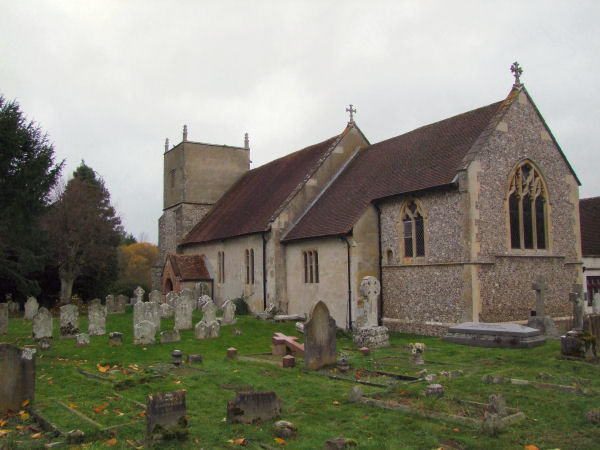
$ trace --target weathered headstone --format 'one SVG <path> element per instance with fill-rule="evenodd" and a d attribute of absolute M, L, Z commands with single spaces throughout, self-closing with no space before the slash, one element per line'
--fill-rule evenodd
<path fill-rule="evenodd" d="M 156 328 L 154 324 L 147 320 L 142 320 L 134 325 L 134 345 L 150 345 L 155 343 Z"/>
<path fill-rule="evenodd" d="M 93 336 L 104 335 L 106 332 L 106 319 L 107 311 L 106 307 L 100 304 L 91 304 L 88 308 L 88 335 Z"/>
<path fill-rule="evenodd" d="M 220 325 L 216 320 L 208 323 L 202 320 L 196 324 L 195 329 L 195 339 L 201 339 L 218 338 L 220 335 Z"/>
<path fill-rule="evenodd" d="M 3 335 L 8 333 L 8 304 L 6 303 L 0 303 L 0 335 Z"/>
<path fill-rule="evenodd" d="M 164 343 L 170 343 L 179 342 L 181 339 L 180 335 L 179 330 L 175 329 L 174 330 L 162 331 L 160 333 L 160 340 L 161 344 Z"/>
<path fill-rule="evenodd" d="M 175 304 L 179 297 L 179 296 L 178 292 L 173 291 L 169 291 L 166 295 L 166 302 L 172 307 L 174 307 Z"/>
<path fill-rule="evenodd" d="M 187 297 L 182 297 L 176 306 L 174 311 L 175 321 L 174 329 L 181 330 L 192 329 L 192 314 L 193 312 L 191 299 L 185 298 Z"/>
<path fill-rule="evenodd" d="M 89 346 L 90 342 L 89 334 L 84 333 L 80 333 L 76 335 L 76 345 L 79 347 L 85 347 Z"/>
<path fill-rule="evenodd" d="M 187 302 L 193 308 L 194 301 L 193 292 L 193 291 L 189 289 L 184 289 L 180 291 L 180 299 L 181 299 Z"/>
<path fill-rule="evenodd" d="M 101 299 L 97 298 L 90 300 L 88 304 L 88 308 L 98 306 L 102 306 L 102 304 Z"/>
<path fill-rule="evenodd" d="M 60 311 L 60 339 L 64 339 L 75 338 L 79 331 L 78 325 L 79 313 L 78 307 L 72 304 L 61 306 Z"/>
<path fill-rule="evenodd" d="M 161 304 L 162 302 L 162 297 L 163 297 L 161 292 L 157 290 L 152 290 L 149 295 L 149 301 L 155 303 Z"/>
<path fill-rule="evenodd" d="M 305 356 L 305 367 L 316 370 L 324 366 L 336 363 L 337 354 L 336 345 L 336 339 L 335 320 L 330 316 L 328 308 L 324 302 L 318 301 L 312 307 L 309 320 L 305 323 L 304 332 L 305 342 L 304 341 Z"/>
<path fill-rule="evenodd" d="M 215 304 L 211 301 L 211 302 L 206 303 L 202 309 L 203 315 L 202 320 L 208 323 L 213 322 L 211 321 L 216 321 L 217 308 Z"/>
<path fill-rule="evenodd" d="M 133 293 L 135 298 L 136 298 L 136 303 L 139 303 L 144 301 L 144 297 L 145 291 L 141 286 L 137 286 Z"/>
<path fill-rule="evenodd" d="M 0 414 L 4 414 L 9 410 L 19 411 L 22 407 L 22 402 L 26 400 L 33 402 L 35 390 L 35 349 L 29 348 L 20 349 L 10 344 L 4 343 L 0 343 Z"/>
<path fill-rule="evenodd" d="M 8 304 L 8 308 L 9 314 L 16 314 L 19 312 L 20 308 L 20 304 L 17 302 L 10 300 L 6 303 Z"/>
<path fill-rule="evenodd" d="M 52 339 L 53 333 L 53 319 L 52 315 L 47 308 L 41 307 L 36 314 L 33 319 L 33 337 L 36 342 L 44 338 L 48 338 Z"/>
<path fill-rule="evenodd" d="M 265 392 L 248 392 L 238 393 L 234 400 L 228 402 L 227 409 L 227 421 L 234 423 L 238 422 L 246 424 L 261 420 L 265 421 L 282 416 L 281 415 L 282 402 L 272 390 Z"/>
<path fill-rule="evenodd" d="M 24 319 L 27 320 L 32 320 L 35 315 L 38 311 L 39 305 L 35 297 L 28 297 L 27 302 L 26 300 L 25 306 Z"/>
<path fill-rule="evenodd" d="M 166 434 L 174 433 L 180 435 L 185 432 L 187 426 L 186 413 L 186 403 L 185 390 L 179 390 L 151 394 L 146 397 L 146 437 L 147 441 L 160 440 Z M 175 428 L 179 430 L 174 431 Z"/>
<path fill-rule="evenodd" d="M 115 314 L 117 313 L 117 309 L 116 300 L 114 296 L 115 295 L 110 294 L 105 297 L 105 305 L 107 309 L 107 313 L 110 314 Z"/>
<path fill-rule="evenodd" d="M 581 297 L 582 285 L 574 285 L 574 292 L 569 293 L 569 301 L 573 303 L 573 324 L 572 329 L 577 330 L 583 330 L 583 325 L 585 310 L 585 302 L 583 302 Z"/>
<path fill-rule="evenodd" d="M 236 307 L 234 303 L 230 300 L 227 300 L 223 305 L 223 315 L 221 325 L 230 325 L 236 323 L 235 315 Z"/>
<path fill-rule="evenodd" d="M 378 327 L 378 300 L 381 289 L 379 281 L 374 276 L 368 276 L 363 278 L 360 288 L 362 299 L 357 302 L 357 323 L 358 327 Z"/>
<path fill-rule="evenodd" d="M 212 302 L 212 299 L 207 295 L 202 295 L 197 301 L 197 305 L 196 309 L 202 311 L 203 307 L 209 302 Z"/>
<path fill-rule="evenodd" d="M 121 295 L 117 296 L 116 301 L 116 313 L 121 314 L 125 313 L 127 304 L 129 303 L 129 300 L 127 296 L 121 294 Z"/>
<path fill-rule="evenodd" d="M 154 325 L 155 329 L 160 329 L 160 319 L 159 306 L 157 303 L 149 302 L 140 302 L 135 304 L 133 308 L 133 315 L 134 325 L 144 320 L 151 321 Z"/>
<path fill-rule="evenodd" d="M 172 317 L 174 313 L 173 308 L 167 303 L 161 303 L 159 307 L 160 311 L 160 317 L 161 319 L 168 318 Z"/>

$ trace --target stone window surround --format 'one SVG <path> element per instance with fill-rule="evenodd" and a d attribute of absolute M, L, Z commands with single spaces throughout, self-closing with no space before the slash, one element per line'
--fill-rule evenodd
<path fill-rule="evenodd" d="M 508 179 L 505 201 L 506 218 L 507 244 L 508 255 L 523 256 L 547 255 L 551 253 L 551 239 L 550 206 L 549 195 L 546 182 L 542 172 L 538 166 L 531 159 L 523 159 L 513 168 Z M 514 180 L 517 175 L 517 171 L 525 165 L 529 165 L 540 180 L 542 192 L 539 195 L 543 196 L 543 219 L 545 231 L 545 248 L 538 248 L 537 238 L 535 226 L 533 226 L 533 244 L 534 248 L 525 248 L 524 243 L 524 233 L 522 212 L 520 207 L 519 219 L 520 247 L 512 247 L 510 200 Z M 535 223 L 535 216 L 533 220 Z"/>
<path fill-rule="evenodd" d="M 306 284 L 314 284 L 319 283 L 319 273 L 318 256 L 318 252 L 316 249 L 302 250 L 303 266 L 304 269 L 303 274 L 303 282 Z"/>
<path fill-rule="evenodd" d="M 428 245 L 427 244 L 428 240 L 427 231 L 428 219 L 421 201 L 415 197 L 410 197 L 405 200 L 402 205 L 399 216 L 398 223 L 399 255 L 401 258 L 401 264 L 412 264 L 425 262 L 428 253 L 427 250 Z M 408 257 L 406 256 L 404 230 L 404 218 L 407 209 L 413 202 L 416 206 L 419 214 L 423 220 L 423 255 Z M 412 219 L 412 233 L 413 255 L 416 253 L 416 244 L 415 221 Z"/>
<path fill-rule="evenodd" d="M 254 251 L 251 247 L 251 249 L 245 249 L 245 285 L 255 285 L 254 264 Z"/>
<path fill-rule="evenodd" d="M 219 251 L 217 255 L 218 256 L 217 263 L 217 281 L 220 285 L 225 283 L 225 258 L 224 251 Z"/>

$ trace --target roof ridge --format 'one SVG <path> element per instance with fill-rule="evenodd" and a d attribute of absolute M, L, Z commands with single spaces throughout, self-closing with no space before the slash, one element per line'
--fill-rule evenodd
<path fill-rule="evenodd" d="M 348 125 L 341 134 L 337 136 L 337 137 L 329 147 L 315 163 L 313 167 L 308 171 L 306 175 L 290 193 L 277 209 L 275 211 L 269 219 L 267 223 L 267 228 L 263 231 L 266 231 L 283 210 L 302 188 L 310 179 L 321 165 L 325 162 L 339 143 L 347 133 L 349 129 L 353 125 Z"/>

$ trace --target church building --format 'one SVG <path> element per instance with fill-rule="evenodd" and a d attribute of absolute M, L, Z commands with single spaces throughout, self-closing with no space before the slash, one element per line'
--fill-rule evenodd
<path fill-rule="evenodd" d="M 184 140 L 172 148 L 164 147 L 164 210 L 159 222 L 159 259 L 153 274 L 153 287 L 166 291 L 205 282 L 217 304 L 243 295 L 252 311 L 259 312 L 272 302 L 282 313 L 307 314 L 315 300 L 324 300 L 339 327 L 352 329 L 361 295 L 360 284 L 365 275 L 381 280 L 379 321 L 390 330 L 440 336 L 448 326 L 467 321 L 496 322 L 526 322 L 536 302 L 532 284 L 540 274 L 546 278 L 546 313 L 559 321 L 571 315 L 568 295 L 575 283 L 583 283 L 578 190 L 579 180 L 519 77 L 521 69 L 514 63 L 515 83 L 505 99 L 372 145 L 355 123 L 351 104 L 349 122 L 342 133 L 249 171 L 250 151 L 247 138 L 243 148 L 189 142 L 184 128 Z M 181 266 L 194 255 L 193 271 Z M 186 281 L 176 274 L 188 273 Z"/>

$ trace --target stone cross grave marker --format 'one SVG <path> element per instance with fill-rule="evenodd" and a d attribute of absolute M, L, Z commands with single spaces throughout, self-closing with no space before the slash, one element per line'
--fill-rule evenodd
<path fill-rule="evenodd" d="M 150 345 L 155 343 L 156 329 L 155 325 L 151 322 L 147 320 L 143 320 L 134 324 L 134 345 Z"/>
<path fill-rule="evenodd" d="M 19 411 L 22 407 L 22 402 L 26 400 L 33 402 L 35 390 L 35 349 L 29 348 L 20 349 L 10 344 L 4 343 L 0 343 L 0 416 L 10 409 L 14 411 Z"/>
<path fill-rule="evenodd" d="M 548 288 L 543 275 L 537 275 L 536 282 L 532 284 L 532 289 L 536 291 L 536 316 L 545 317 L 545 292 Z"/>
<path fill-rule="evenodd" d="M 41 307 L 36 314 L 33 319 L 33 337 L 35 341 L 40 341 L 41 339 L 48 338 L 52 339 L 53 333 L 53 319 L 52 315 L 47 308 Z"/>
<path fill-rule="evenodd" d="M 134 291 L 134 296 L 136 299 L 136 303 L 138 303 L 143 302 L 145 291 L 141 286 L 137 286 L 137 287 Z"/>
<path fill-rule="evenodd" d="M 161 291 L 157 290 L 152 290 L 149 294 L 149 301 L 154 303 L 158 303 L 161 304 L 162 302 L 162 296 L 163 298 Z"/>
<path fill-rule="evenodd" d="M 305 323 L 304 332 L 305 363 L 306 367 L 315 370 L 327 365 L 335 364 L 337 359 L 336 338 L 335 320 L 330 316 L 328 308 L 324 302 L 318 301 L 312 307 L 309 320 Z"/>
<path fill-rule="evenodd" d="M 231 300 L 227 300 L 223 305 L 223 315 L 221 325 L 228 325 L 235 324 L 236 322 L 235 314 L 236 308 L 235 304 Z"/>
<path fill-rule="evenodd" d="M 358 319 L 363 324 L 359 324 L 359 327 L 378 327 L 378 300 L 381 289 L 381 286 L 378 280 L 372 276 L 363 277 L 360 287 L 361 294 L 363 298 L 363 311 L 359 316 L 362 320 Z"/>
<path fill-rule="evenodd" d="M 60 311 L 60 339 L 66 339 L 75 338 L 79 331 L 78 325 L 79 313 L 78 307 L 72 304 L 61 306 Z"/>
<path fill-rule="evenodd" d="M 174 330 L 186 330 L 192 328 L 192 306 L 191 299 L 185 298 L 187 297 L 182 297 L 176 306 L 174 312 L 175 317 L 175 321 Z"/>
<path fill-rule="evenodd" d="M 96 303 L 88 305 L 88 334 L 91 336 L 106 335 L 106 322 L 107 308 L 101 304 Z"/>
<path fill-rule="evenodd" d="M 6 303 L 0 303 L 0 335 L 3 335 L 8 333 L 8 304 Z"/>
<path fill-rule="evenodd" d="M 32 320 L 35 315 L 38 311 L 39 305 L 35 297 L 28 297 L 28 298 L 25 304 L 25 308 L 24 319 L 27 320 Z"/>
<path fill-rule="evenodd" d="M 185 421 L 186 411 L 186 405 L 185 390 L 171 391 L 151 394 L 146 397 L 146 439 L 151 440 L 153 431 L 158 424 L 161 427 L 175 427 L 180 425 Z"/>

